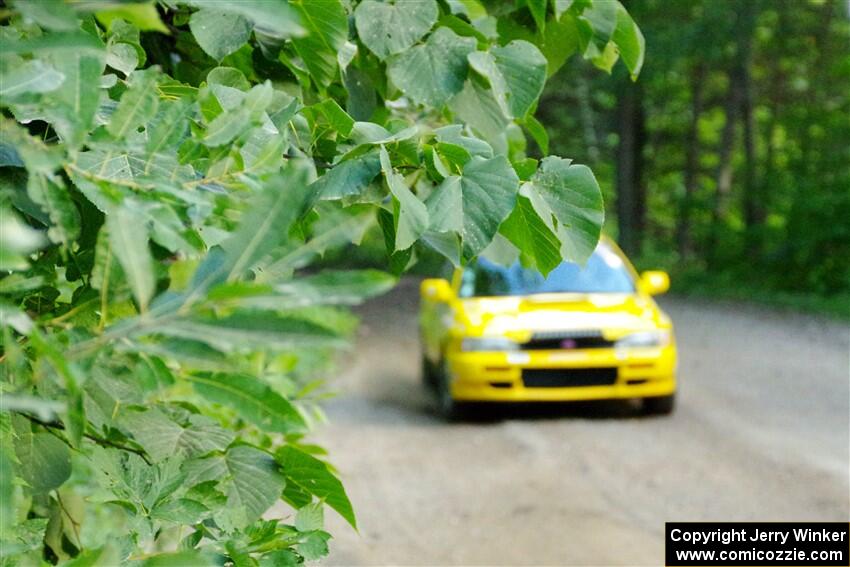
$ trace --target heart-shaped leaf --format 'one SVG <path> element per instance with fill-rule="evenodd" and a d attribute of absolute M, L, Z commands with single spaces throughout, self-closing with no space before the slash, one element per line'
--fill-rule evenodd
<path fill-rule="evenodd" d="M 435 0 L 399 0 L 393 3 L 365 0 L 359 4 L 355 12 L 355 23 L 360 40 L 376 55 L 382 60 L 393 54 L 399 53 L 413 45 L 428 32 L 437 20 L 438 8 Z"/>
<path fill-rule="evenodd" d="M 468 71 L 467 55 L 476 49 L 476 39 L 459 36 L 449 29 L 442 26 L 429 37 L 426 43 L 413 48 L 392 59 L 388 69 L 389 76 L 393 83 L 416 103 L 438 107 L 446 103 L 449 98 L 461 90 Z"/>

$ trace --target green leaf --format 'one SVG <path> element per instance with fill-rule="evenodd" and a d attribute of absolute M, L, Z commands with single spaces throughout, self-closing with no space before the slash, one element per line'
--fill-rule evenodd
<path fill-rule="evenodd" d="M 231 67 L 222 66 L 212 69 L 207 75 L 207 83 L 210 85 L 216 84 L 235 88 L 241 91 L 246 91 L 250 89 L 251 85 L 245 76 L 243 72 L 238 69 Z"/>
<path fill-rule="evenodd" d="M 462 37 L 442 26 L 429 36 L 425 44 L 417 46 L 392 58 L 389 63 L 388 74 L 393 83 L 416 103 L 431 106 L 440 107 L 463 88 L 468 69 L 467 55 L 475 50 L 477 43 L 474 38 Z"/>
<path fill-rule="evenodd" d="M 125 409 L 119 414 L 118 421 L 119 425 L 128 431 L 155 463 L 175 456 L 185 458 L 198 457 L 214 451 L 222 451 L 234 440 L 234 433 L 224 429 L 215 421 L 207 417 L 195 414 L 190 415 L 186 424 L 181 425 L 156 408 L 144 410 Z"/>
<path fill-rule="evenodd" d="M 78 236 L 80 229 L 80 218 L 79 213 L 71 198 L 69 193 L 59 177 L 54 178 L 56 182 L 40 174 L 34 173 L 29 176 L 27 187 L 27 192 L 32 201 L 41 207 L 48 215 L 52 224 L 48 231 L 48 237 L 54 242 L 63 244 L 67 246 Z"/>
<path fill-rule="evenodd" d="M 146 128 L 147 134 L 147 140 L 146 149 L 149 154 L 154 154 L 174 148 L 183 140 L 189 130 L 189 119 L 194 113 L 196 107 L 191 101 L 183 99 L 173 102 L 160 103 L 159 112 Z"/>
<path fill-rule="evenodd" d="M 294 546 L 298 553 L 308 561 L 314 561 L 319 559 L 328 555 L 329 551 L 327 543 L 331 536 L 325 532 L 319 531 L 313 531 L 305 535 L 305 537 Z"/>
<path fill-rule="evenodd" d="M 395 251 L 404 250 L 410 247 L 424 232 L 428 226 L 428 210 L 424 203 L 410 191 L 406 184 L 403 176 L 395 172 L 385 149 L 382 145 L 380 152 L 381 166 L 388 186 L 397 203 L 395 214 Z"/>
<path fill-rule="evenodd" d="M 158 505 L 151 511 L 150 516 L 156 519 L 163 520 L 179 524 L 191 525 L 196 524 L 206 518 L 209 514 L 209 509 L 201 503 L 191 499 L 185 498 L 179 498 L 174 500 L 170 500 Z"/>
<path fill-rule="evenodd" d="M 298 509 L 295 518 L 295 526 L 298 531 L 305 532 L 323 529 L 324 521 L 323 506 L 319 503 L 312 503 Z"/>
<path fill-rule="evenodd" d="M 217 562 L 217 558 L 207 552 L 191 550 L 193 551 L 188 551 L 170 552 L 157 554 L 147 558 L 139 564 L 142 567 L 209 567 Z"/>
<path fill-rule="evenodd" d="M 451 144 L 459 146 L 463 148 L 472 156 L 479 156 L 485 158 L 490 158 L 494 157 L 494 152 L 492 147 L 485 141 L 475 137 L 469 136 L 464 134 L 464 127 L 460 124 L 453 124 L 433 130 L 438 142 Z"/>
<path fill-rule="evenodd" d="M 203 141 L 205 145 L 213 147 L 221 146 L 232 142 L 234 138 L 238 137 L 250 122 L 250 115 L 249 110 L 243 106 L 231 111 L 226 111 L 218 115 L 209 125 L 205 133 Z"/>
<path fill-rule="evenodd" d="M 225 454 L 185 462 L 184 469 L 187 474 L 187 482 L 191 484 L 212 480 L 219 480 L 219 486 L 228 498 L 225 507 L 213 513 L 217 524 L 227 531 L 244 528 L 255 521 L 277 501 L 284 487 L 285 481 L 274 459 L 263 451 L 243 444 L 229 448 Z"/>
<path fill-rule="evenodd" d="M 426 202 L 429 214 L 430 223 L 429 230 L 436 232 L 454 232 L 460 234 L 463 230 L 464 217 L 462 187 L 460 176 L 451 176 L 446 178 L 428 198 Z"/>
<path fill-rule="evenodd" d="M 55 90 L 63 83 L 65 76 L 41 60 L 37 59 L 25 62 L 21 65 L 13 67 L 0 73 L 0 97 L 7 98 L 13 98 L 19 95 L 31 93 L 43 93 Z"/>
<path fill-rule="evenodd" d="M 579 39 L 586 58 L 593 58 L 598 56 L 603 52 L 615 29 L 617 18 L 617 11 L 620 4 L 615 1 L 594 1 L 589 7 L 584 9 L 578 19 Z"/>
<path fill-rule="evenodd" d="M 489 159 L 474 157 L 467 163 L 460 178 L 447 178 L 429 198 L 434 216 L 448 219 L 442 222 L 438 221 L 432 229 L 440 231 L 457 230 L 457 209 L 461 210 L 463 221 L 461 233 L 465 258 L 471 258 L 475 256 L 489 244 L 501 224 L 514 208 L 518 186 L 518 177 L 504 155 Z"/>
<path fill-rule="evenodd" d="M 293 7 L 285 0 L 241 0 L 237 2 L 219 2 L 213 3 L 216 9 L 232 15 L 237 15 L 248 19 L 258 31 L 267 36 L 281 39 L 304 34 L 304 30 L 300 23 L 299 15 Z M 201 8 L 209 6 L 208 0 L 187 0 L 187 4 Z"/>
<path fill-rule="evenodd" d="M 37 1 L 17 0 L 14 4 L 14 8 L 26 17 L 43 27 L 48 29 L 62 31 L 72 31 L 78 29 L 78 21 L 74 10 L 62 0 L 45 0 Z"/>
<path fill-rule="evenodd" d="M 56 70 L 66 76 L 61 88 L 44 95 L 44 102 L 47 110 L 46 117 L 67 143 L 73 146 L 82 144 L 92 126 L 99 103 L 99 80 L 105 64 L 102 54 L 93 54 L 68 48 L 50 54 L 50 60 Z"/>
<path fill-rule="evenodd" d="M 41 232 L 36 231 L 21 221 L 19 217 L 9 208 L 0 206 L 0 249 L 0 270 L 23 270 L 29 266 L 26 256 L 42 247 L 45 243 L 45 239 Z"/>
<path fill-rule="evenodd" d="M 15 525 L 15 511 L 14 494 L 15 490 L 14 477 L 14 463 L 9 453 L 10 447 L 4 446 L 0 451 L 0 534 L 6 535 L 11 528 Z"/>
<path fill-rule="evenodd" d="M 24 412 L 38 417 L 43 421 L 50 421 L 56 419 L 57 415 L 65 409 L 65 404 L 59 401 L 53 400 L 22 394 L 14 394 L 4 393 L 0 401 L 0 411 L 13 412 Z M 2 310 L 0 315 L 3 319 L 2 326 L 7 326 L 7 319 L 10 314 Z"/>
<path fill-rule="evenodd" d="M 369 186 L 380 171 L 380 162 L 378 154 L 374 152 L 363 156 L 341 162 L 332 167 L 321 177 L 312 183 L 310 187 L 316 199 L 329 200 L 335 200 L 362 193 L 365 188 Z"/>
<path fill-rule="evenodd" d="M 218 61 L 242 47 L 249 39 L 252 29 L 250 22 L 246 18 L 223 10 L 210 8 L 202 8 L 191 15 L 189 23 L 191 31 L 201 48 L 209 55 Z"/>
<path fill-rule="evenodd" d="M 527 0 L 527 5 L 531 13 L 537 27 L 541 32 L 545 30 L 548 0 Z"/>
<path fill-rule="evenodd" d="M 127 42 L 116 42 L 110 44 L 107 49 L 106 64 L 112 68 L 122 72 L 125 76 L 129 76 L 131 72 L 137 68 L 140 64 L 139 57 L 136 47 Z"/>
<path fill-rule="evenodd" d="M 339 0 L 303 0 L 292 4 L 300 15 L 302 26 L 308 31 L 305 36 L 293 39 L 293 44 L 313 78 L 319 85 L 328 86 L 337 76 L 337 55 L 348 38 L 348 20 L 345 9 Z"/>
<path fill-rule="evenodd" d="M 252 206 L 244 215 L 239 228 L 223 245 L 226 252 L 226 257 L 222 269 L 227 280 L 233 280 L 242 275 L 285 240 L 289 226 L 302 214 L 308 194 L 308 186 L 306 182 L 307 170 L 292 165 L 281 173 L 271 178 Z"/>
<path fill-rule="evenodd" d="M 134 73 L 130 88 L 124 93 L 107 126 L 108 131 L 117 139 L 122 139 L 146 124 L 155 115 L 158 104 L 158 97 L 156 91 L 156 70 Z"/>
<path fill-rule="evenodd" d="M 319 304 L 351 305 L 360 303 L 364 299 L 382 294 L 391 289 L 396 284 L 396 278 L 386 273 L 374 270 L 327 270 L 315 275 L 306 276 L 274 286 L 274 290 L 284 304 L 288 304 L 292 307 Z"/>
<path fill-rule="evenodd" d="M 494 47 L 488 52 L 475 51 L 468 56 L 470 67 L 488 79 L 496 99 L 505 115 L 511 118 L 523 118 L 534 105 L 541 93 L 545 84 L 547 61 L 537 47 L 527 41 L 515 40 L 502 47 Z"/>
<path fill-rule="evenodd" d="M 239 151 L 244 167 L 243 171 L 256 175 L 278 172 L 283 162 L 283 155 L 287 141 L 286 136 L 271 132 L 263 127 L 255 127 L 248 134 Z"/>
<path fill-rule="evenodd" d="M 355 122 L 339 105 L 332 99 L 327 99 L 308 108 L 321 114 L 335 131 L 346 137 L 350 134 Z"/>
<path fill-rule="evenodd" d="M 161 20 L 158 13 L 154 2 L 147 3 L 121 4 L 111 4 L 107 9 L 101 10 L 95 13 L 96 18 L 110 29 L 113 22 L 117 20 L 123 20 L 128 22 L 141 30 L 148 31 L 154 31 L 169 34 L 169 30 Z"/>
<path fill-rule="evenodd" d="M 467 81 L 461 92 L 451 99 L 450 107 L 455 114 L 473 129 L 475 133 L 485 138 L 493 147 L 500 148 L 499 153 L 506 153 L 504 134 L 509 121 L 496 99 L 492 90 L 484 87 L 473 81 Z"/>
<path fill-rule="evenodd" d="M 541 153 L 544 155 L 548 155 L 549 151 L 549 136 L 544 126 L 532 115 L 528 115 L 525 120 L 524 125 L 540 149 Z"/>
<path fill-rule="evenodd" d="M 393 133 L 380 125 L 369 122 L 355 122 L 349 137 L 355 144 L 360 145 L 366 144 L 375 145 L 391 144 L 409 140 L 415 136 L 420 130 L 417 126 L 408 127 Z"/>
<path fill-rule="evenodd" d="M 644 36 L 627 11 L 618 1 L 617 6 L 616 27 L 613 33 L 612 40 L 616 45 L 619 51 L 620 56 L 630 73 L 632 80 L 636 79 L 643 65 L 645 50 L 645 41 Z"/>
<path fill-rule="evenodd" d="M 577 28 L 577 20 L 572 14 L 566 13 L 556 19 L 548 20 L 545 29 L 539 30 L 535 33 L 526 26 L 507 18 L 500 18 L 498 22 L 499 41 L 503 42 L 519 39 L 525 40 L 537 46 L 546 58 L 548 63 L 547 70 L 550 77 L 563 66 L 569 56 L 579 49 L 579 32 Z"/>
<path fill-rule="evenodd" d="M 125 206 L 121 206 L 114 209 L 106 218 L 106 222 L 112 253 L 118 260 L 121 265 L 127 281 L 137 301 L 142 312 L 146 311 L 149 302 L 155 291 L 155 280 L 153 268 L 153 264 L 148 245 L 148 231 L 146 225 L 136 211 L 131 210 Z"/>
<path fill-rule="evenodd" d="M 584 263 L 597 246 L 604 218 L 604 211 L 601 190 L 592 172 L 587 166 L 572 164 L 570 160 L 551 156 L 542 160 L 538 171 L 531 180 L 529 195 L 537 211 L 544 214 L 551 212 L 557 221 L 557 233 L 562 243 L 562 254 L 565 260 L 580 263 Z"/>
<path fill-rule="evenodd" d="M 357 526 L 355 515 L 351 504 L 341 482 L 331 471 L 327 464 L 303 451 L 292 446 L 285 446 L 278 451 L 277 456 L 287 483 L 308 494 L 315 496 L 326 503 L 344 518 L 355 530 Z"/>
<path fill-rule="evenodd" d="M 208 400 L 233 409 L 245 420 L 259 427 L 261 431 L 268 431 L 282 433 L 289 433 L 306 429 L 306 423 L 296 408 L 287 400 L 266 384 L 249 375 L 243 374 L 214 374 L 210 375 L 190 375 L 185 378 L 191 382 L 198 393 Z"/>
<path fill-rule="evenodd" d="M 100 39 L 91 34 L 80 31 L 65 32 L 63 31 L 34 36 L 21 40 L 0 42 L 0 53 L 41 53 L 45 52 L 84 55 L 97 55 L 102 54 L 104 46 Z"/>
<path fill-rule="evenodd" d="M 340 346 L 344 344 L 338 334 L 320 325 L 290 316 L 283 316 L 265 311 L 241 311 L 219 319 L 201 316 L 175 320 L 151 331 L 168 336 L 202 341 L 219 350 L 228 351 L 241 347 L 248 348 L 287 349 L 312 346 Z"/>
<path fill-rule="evenodd" d="M 519 249 L 523 265 L 535 269 L 545 276 L 561 263 L 560 242 L 554 232 L 540 217 L 534 209 L 530 200 L 521 193 L 518 197 L 517 204 L 514 210 L 500 227 L 500 233 Z"/>
<path fill-rule="evenodd" d="M 30 433 L 28 422 L 25 430 L 18 430 L 18 436 L 14 444 L 16 456 L 19 462 L 18 467 L 18 474 L 28 483 L 34 494 L 44 494 L 59 487 L 69 478 L 71 473 L 70 450 L 68 446 L 52 434 L 46 432 Z"/>
<path fill-rule="evenodd" d="M 417 42 L 429 31 L 437 20 L 438 8 L 435 0 L 398 0 L 394 3 L 364 0 L 357 7 L 354 13 L 356 29 L 361 42 L 381 60 L 406 50 Z"/>

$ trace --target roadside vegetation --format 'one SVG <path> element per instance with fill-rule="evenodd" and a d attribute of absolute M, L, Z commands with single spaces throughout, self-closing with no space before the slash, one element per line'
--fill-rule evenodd
<path fill-rule="evenodd" d="M 842 0 L 746 0 L 677 2 L 645 0 L 628 5 L 647 37 L 647 61 L 639 81 L 632 83 L 620 68 L 605 76 L 579 60 L 548 83 L 536 116 L 548 127 L 553 152 L 572 156 L 594 168 L 606 199 L 608 230 L 641 267 L 667 268 L 671 273 L 674 292 L 743 299 L 827 313 L 850 320 L 850 75 L 850 7 Z"/>
<path fill-rule="evenodd" d="M 427 250 L 459 265 L 483 253 L 548 271 L 565 259 L 582 262 L 596 246 L 604 215 L 601 190 L 590 168 L 567 157 L 550 156 L 547 130 L 535 116 L 545 83 L 573 56 L 607 72 L 619 64 L 634 79 L 644 63 L 644 37 L 620 2 L 605 0 L 532 0 L 481 4 L 473 0 L 348 1 L 332 0 L 207 2 L 196 0 L 136 3 L 39 1 L 7 2 L 0 12 L 0 278 L 2 337 L 0 397 L 0 565 L 291 565 L 316 560 L 329 552 L 323 517 L 327 507 L 357 528 L 355 512 L 325 452 L 305 436 L 322 415 L 323 383 L 333 377 L 332 356 L 350 338 L 357 320 L 343 307 L 384 291 Z M 324 269 L 313 262 L 335 248 L 358 245 L 373 226 L 386 248 L 382 271 Z"/>

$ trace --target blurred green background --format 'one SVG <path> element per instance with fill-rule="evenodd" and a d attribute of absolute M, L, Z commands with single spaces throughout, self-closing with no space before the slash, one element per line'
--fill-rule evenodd
<path fill-rule="evenodd" d="M 550 135 L 550 152 L 591 166 L 605 193 L 607 213 L 605 232 L 615 238 L 641 269 L 659 268 L 671 271 L 674 292 L 759 301 L 850 318 L 850 1 L 842 0 L 634 0 L 626 4 L 647 38 L 646 64 L 635 83 L 619 65 L 610 76 L 576 56 L 550 80 L 536 114 Z M 366 234 L 367 247 L 327 259 L 334 263 L 383 264 L 386 258 L 379 230 Z M 434 273 L 437 261 L 420 248 L 414 272 Z M 538 158 L 541 152 L 529 141 L 528 154 Z"/>

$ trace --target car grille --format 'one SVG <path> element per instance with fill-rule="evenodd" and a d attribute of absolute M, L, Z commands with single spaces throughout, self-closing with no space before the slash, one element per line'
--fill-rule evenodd
<path fill-rule="evenodd" d="M 579 330 L 577 331 L 560 331 L 538 332 L 533 334 L 530 340 L 522 345 L 522 350 L 569 350 L 580 349 L 611 348 L 614 343 L 604 338 L 600 330 Z"/>
<path fill-rule="evenodd" d="M 569 368 L 565 369 L 523 369 L 522 374 L 523 385 L 528 388 L 548 388 L 577 387 L 603 385 L 613 385 L 617 378 L 617 368 Z"/>

